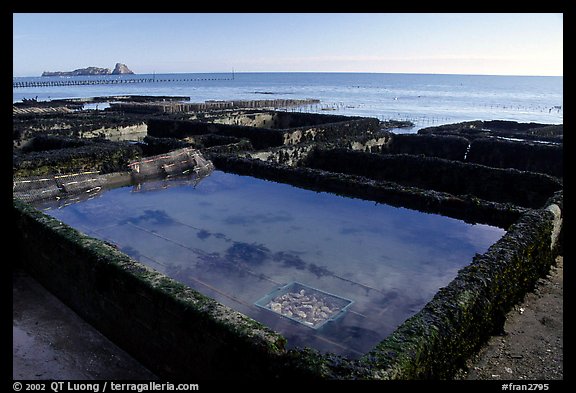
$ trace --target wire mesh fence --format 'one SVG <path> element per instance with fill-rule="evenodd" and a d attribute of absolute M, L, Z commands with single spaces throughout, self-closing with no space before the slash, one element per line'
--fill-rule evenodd
<path fill-rule="evenodd" d="M 34 202 L 49 199 L 58 199 L 82 196 L 87 197 L 95 195 L 100 192 L 107 182 L 106 176 L 102 175 L 97 171 L 88 171 L 69 174 L 48 174 L 43 176 L 17 177 L 13 179 L 13 196 L 26 202 Z M 183 148 L 159 155 L 148 157 L 137 161 L 129 162 L 128 167 L 133 181 L 137 183 L 154 178 L 163 178 L 187 175 L 192 175 L 196 181 L 210 174 L 214 168 L 212 162 L 204 158 L 200 151 L 190 148 Z"/>
<path fill-rule="evenodd" d="M 71 194 L 80 193 L 95 193 L 101 190 L 104 181 L 96 170 L 92 172 L 85 172 L 70 174 L 56 174 L 23 178 L 13 178 L 13 196 L 26 202 L 31 202 L 51 198 L 61 198 Z"/>

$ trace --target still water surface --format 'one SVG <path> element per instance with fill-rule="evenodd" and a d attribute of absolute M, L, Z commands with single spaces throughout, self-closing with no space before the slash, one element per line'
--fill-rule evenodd
<path fill-rule="evenodd" d="M 479 224 L 475 225 L 447 217 L 304 189 L 251 177 L 216 171 L 197 184 L 187 179 L 160 180 L 110 190 L 93 199 L 64 206 L 41 204 L 47 213 L 90 235 L 113 243 L 133 258 L 267 325 L 285 336 L 290 347 L 307 346 L 357 358 L 370 350 L 409 317 L 419 311 L 441 287 L 446 286 L 456 275 L 458 270 L 470 263 L 475 253 L 483 253 L 505 233 L 503 229 Z M 344 315 L 316 330 L 253 304 L 272 291 L 294 281 L 354 301 Z"/>

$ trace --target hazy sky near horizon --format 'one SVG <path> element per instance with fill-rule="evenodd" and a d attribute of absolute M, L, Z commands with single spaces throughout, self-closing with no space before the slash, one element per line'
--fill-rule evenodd
<path fill-rule="evenodd" d="M 90 66 L 113 68 L 117 62 L 124 63 L 136 73 L 231 72 L 233 68 L 236 72 L 370 72 L 514 75 L 563 75 L 563 14 L 559 13 L 390 13 L 64 13 L 13 13 L 13 76 L 39 76 L 44 71 L 69 71 Z"/>

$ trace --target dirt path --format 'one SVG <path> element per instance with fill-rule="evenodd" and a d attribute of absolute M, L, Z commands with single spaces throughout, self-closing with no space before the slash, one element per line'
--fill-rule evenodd
<path fill-rule="evenodd" d="M 526 295 L 524 301 L 513 309 L 507 316 L 504 336 L 493 336 L 477 355 L 468 361 L 468 370 L 461 373 L 456 379 L 477 380 L 563 380 L 563 257 L 558 257 L 556 266 L 553 266 L 547 277 L 539 281 L 534 291 Z"/>

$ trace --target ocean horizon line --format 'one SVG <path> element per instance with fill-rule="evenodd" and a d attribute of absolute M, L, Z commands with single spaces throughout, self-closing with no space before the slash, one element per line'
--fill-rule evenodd
<path fill-rule="evenodd" d="M 179 72 L 156 72 L 112 75 L 86 75 L 64 76 L 48 76 L 53 78 L 56 77 L 68 78 L 73 77 L 117 77 L 128 76 L 132 77 L 143 76 L 166 75 L 187 75 L 191 74 L 210 75 L 218 74 L 219 75 L 260 74 L 344 74 L 351 75 L 355 74 L 364 75 L 413 75 L 436 76 L 452 76 L 505 77 L 540 77 L 563 78 L 563 75 L 539 75 L 517 74 L 487 74 L 465 73 L 441 73 L 419 72 L 383 72 L 361 71 L 241 71 L 231 70 L 229 71 L 201 71 Z M 13 75 L 13 78 L 47 78 L 41 75 Z"/>

